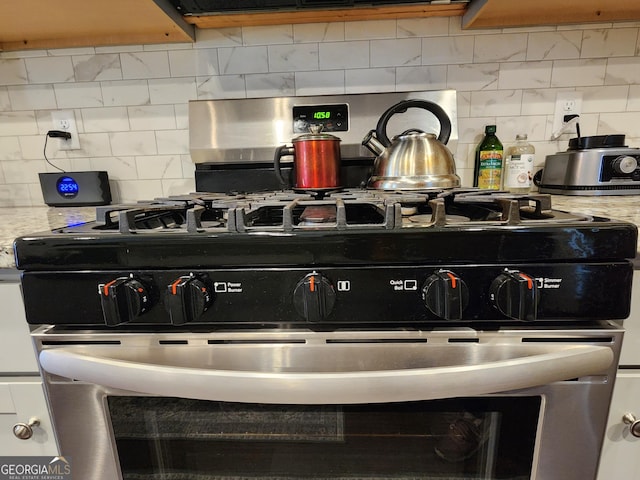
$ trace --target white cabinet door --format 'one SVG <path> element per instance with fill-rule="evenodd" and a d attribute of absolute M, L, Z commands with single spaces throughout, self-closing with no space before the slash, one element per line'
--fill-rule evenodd
<path fill-rule="evenodd" d="M 628 425 L 624 424 L 622 417 L 627 413 L 631 413 L 640 418 L 640 370 L 621 370 L 617 375 L 600 464 L 598 480 L 633 479 L 640 479 L 640 439 L 631 435 Z"/>
<path fill-rule="evenodd" d="M 21 374 L 38 372 L 36 357 L 25 315 L 20 287 L 20 283 L 0 281 L 0 323 L 1 327 L 0 344 L 0 377 L 5 373 L 16 373 Z"/>
<path fill-rule="evenodd" d="M 0 456 L 58 456 L 58 450 L 53 429 L 46 402 L 42 384 L 39 377 L 28 378 L 24 377 L 0 379 Z M 18 423 L 28 423 L 33 417 L 39 421 L 39 425 L 32 428 L 33 433 L 31 437 L 23 440 L 16 437 L 13 432 L 14 425 Z"/>
<path fill-rule="evenodd" d="M 623 341 L 622 351 L 620 361 L 620 365 L 640 366 L 640 270 L 635 270 L 633 277 L 631 308 L 631 312 L 629 318 L 624 321 L 625 335 Z"/>

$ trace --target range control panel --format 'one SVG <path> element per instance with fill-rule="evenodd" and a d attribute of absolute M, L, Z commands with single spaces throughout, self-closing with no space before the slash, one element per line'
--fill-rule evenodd
<path fill-rule="evenodd" d="M 294 133 L 309 133 L 311 125 L 321 126 L 320 132 L 340 132 L 349 130 L 349 113 L 348 104 L 327 104 L 325 105 L 301 105 L 293 106 L 293 127 Z"/>
<path fill-rule="evenodd" d="M 487 266 L 483 265 L 361 268 L 310 268 L 194 271 L 28 272 L 22 277 L 28 322 L 32 324 L 64 324 L 117 326 L 131 324 L 161 325 L 296 324 L 330 325 L 442 323 L 450 322 L 573 321 L 627 318 L 630 307 L 630 294 L 627 287 L 631 281 L 632 269 L 630 262 L 580 265 L 564 264 Z M 56 290 L 49 288 L 54 279 Z"/>

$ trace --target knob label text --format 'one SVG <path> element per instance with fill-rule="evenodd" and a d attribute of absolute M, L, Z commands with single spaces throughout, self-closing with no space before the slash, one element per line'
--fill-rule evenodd
<path fill-rule="evenodd" d="M 394 291 L 416 291 L 418 287 L 418 282 L 414 279 L 408 279 L 406 280 L 390 280 L 389 284 L 392 286 Z"/>
<path fill-rule="evenodd" d="M 214 282 L 214 291 L 217 293 L 242 293 L 243 291 L 242 282 Z"/>
<path fill-rule="evenodd" d="M 535 278 L 537 288 L 542 289 L 559 289 L 563 280 L 564 279 L 558 278 L 539 277 Z"/>

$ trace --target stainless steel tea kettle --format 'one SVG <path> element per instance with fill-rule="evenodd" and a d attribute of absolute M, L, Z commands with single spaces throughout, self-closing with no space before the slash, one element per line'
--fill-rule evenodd
<path fill-rule="evenodd" d="M 435 188 L 451 188 L 460 186 L 460 179 L 457 175 L 453 156 L 445 145 L 449 139 L 451 132 L 451 122 L 447 114 L 439 105 L 426 100 L 412 99 L 397 103 L 384 112 L 378 122 L 375 130 L 370 130 L 361 143 L 377 156 L 374 164 L 373 173 L 368 182 L 368 188 L 387 190 L 406 189 L 413 190 Z M 387 124 L 393 115 L 406 112 L 410 108 L 421 108 L 432 113 L 440 123 L 440 131 L 438 137 L 431 133 L 426 133 L 417 129 L 408 129 L 390 141 L 387 135 Z"/>

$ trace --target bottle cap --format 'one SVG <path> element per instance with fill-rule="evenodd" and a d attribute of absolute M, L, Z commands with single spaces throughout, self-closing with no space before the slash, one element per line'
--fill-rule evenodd
<path fill-rule="evenodd" d="M 496 125 L 486 125 L 485 130 L 485 134 L 495 134 L 496 132 Z"/>
<path fill-rule="evenodd" d="M 517 134 L 516 136 L 516 140 L 526 140 L 528 139 L 528 135 L 526 134 Z"/>

